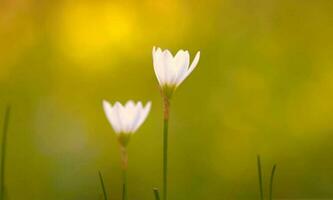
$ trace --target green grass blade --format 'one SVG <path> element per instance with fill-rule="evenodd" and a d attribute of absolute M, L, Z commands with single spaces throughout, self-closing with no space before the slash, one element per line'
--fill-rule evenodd
<path fill-rule="evenodd" d="M 9 124 L 10 114 L 10 110 L 11 110 L 10 106 L 7 106 L 4 117 L 3 131 L 1 149 L 1 162 L 0 181 L 0 200 L 4 200 L 5 186 L 4 187 L 5 175 L 5 166 L 6 158 L 7 140 L 7 136 Z"/>
<path fill-rule="evenodd" d="M 257 155 L 257 162 L 258 172 L 259 184 L 260 200 L 263 200 L 264 198 L 263 191 L 262 176 L 262 169 L 261 164 L 260 155 Z"/>
<path fill-rule="evenodd" d="M 103 177 L 101 172 L 99 170 L 99 177 L 102 189 L 103 193 L 104 200 L 108 200 L 108 198 L 105 186 Z"/>
<path fill-rule="evenodd" d="M 272 200 L 273 198 L 273 185 L 274 177 L 276 169 L 276 166 L 278 165 L 275 164 L 272 169 L 270 179 L 269 195 L 269 200 Z"/>
<path fill-rule="evenodd" d="M 154 188 L 153 190 L 155 198 L 155 200 L 160 200 L 159 192 L 158 188 Z"/>

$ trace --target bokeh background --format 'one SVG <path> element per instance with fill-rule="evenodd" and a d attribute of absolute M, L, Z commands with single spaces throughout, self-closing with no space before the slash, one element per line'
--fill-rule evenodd
<path fill-rule="evenodd" d="M 153 102 L 152 110 L 146 122 L 132 139 L 130 144 L 129 191 L 130 199 L 153 200 L 152 187 L 161 187 L 162 155 L 162 103 L 153 69 L 151 52 L 154 45 L 171 49 L 174 54 L 179 49 L 188 49 L 192 55 L 201 50 L 201 60 L 193 73 L 178 89 L 172 102 L 170 136 L 170 199 L 176 200 L 193 199 L 259 199 L 256 163 L 256 154 L 262 155 L 266 189 L 271 166 L 278 163 L 274 192 L 274 197 L 282 199 L 333 199 L 333 0 L 173 0 L 160 1 L 152 0 L 131 1 L 79 0 L 72 1 L 56 0 L 0 0 L 0 109 L 2 113 L 9 102 L 13 106 L 8 142 L 6 187 L 9 200 L 93 200 L 102 198 L 98 175 L 100 169 L 104 175 L 109 195 L 112 200 L 121 199 L 121 174 L 118 148 L 115 134 L 105 118 L 101 104 L 102 99 L 124 102 L 129 99 Z"/>

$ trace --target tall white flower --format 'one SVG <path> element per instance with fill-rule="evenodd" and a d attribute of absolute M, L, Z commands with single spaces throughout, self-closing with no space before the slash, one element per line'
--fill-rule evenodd
<path fill-rule="evenodd" d="M 168 49 L 163 51 L 159 48 L 153 47 L 152 53 L 153 59 L 154 70 L 158 80 L 162 93 L 164 107 L 163 109 L 164 113 L 163 144 L 163 200 L 167 200 L 168 188 L 167 173 L 168 175 L 168 129 L 169 119 L 170 105 L 170 101 L 173 93 L 178 86 L 190 75 L 197 65 L 199 61 L 200 57 L 200 52 L 197 52 L 191 64 L 190 63 L 190 56 L 188 51 L 179 50 L 174 57 Z"/>
<path fill-rule="evenodd" d="M 131 135 L 136 132 L 139 127 L 143 124 L 149 113 L 151 106 L 151 102 L 149 102 L 143 107 L 142 102 L 135 103 L 131 100 L 127 102 L 124 106 L 121 103 L 117 102 L 112 106 L 108 101 L 104 100 L 103 103 L 103 107 L 107 118 L 117 135 L 118 141 L 120 145 L 121 157 L 121 165 L 123 173 L 123 195 L 122 199 L 128 200 L 127 189 L 127 175 L 128 163 L 128 157 L 127 146 Z"/>
<path fill-rule="evenodd" d="M 112 106 L 108 101 L 104 100 L 103 103 L 103 107 L 107 118 L 115 132 L 119 136 L 119 140 L 122 145 L 126 146 L 130 135 L 136 132 L 138 128 L 142 125 L 149 113 L 151 106 L 151 102 L 149 102 L 143 107 L 142 102 L 135 103 L 131 100 L 127 102 L 124 106 L 121 103 L 117 102 Z"/>
<path fill-rule="evenodd" d="M 190 75 L 197 65 L 200 57 L 200 52 L 197 52 L 192 63 L 190 65 L 190 56 L 188 51 L 179 50 L 174 57 L 168 49 L 163 51 L 159 48 L 154 47 L 152 52 L 153 56 L 153 60 L 154 70 L 158 80 L 159 84 L 164 91 L 167 92 L 167 95 L 171 95 L 171 94 L 175 89 L 177 87 Z"/>

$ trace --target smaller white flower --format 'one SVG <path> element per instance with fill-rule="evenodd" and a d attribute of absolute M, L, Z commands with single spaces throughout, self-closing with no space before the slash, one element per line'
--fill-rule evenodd
<path fill-rule="evenodd" d="M 153 60 L 154 70 L 161 88 L 163 89 L 167 88 L 173 90 L 177 87 L 188 77 L 198 64 L 200 56 L 200 52 L 197 52 L 192 63 L 190 65 L 190 56 L 188 51 L 179 50 L 174 57 L 168 49 L 163 51 L 159 48 L 154 47 L 152 52 L 153 56 Z"/>
<path fill-rule="evenodd" d="M 137 131 L 138 128 L 142 125 L 149 113 L 151 106 L 151 102 L 149 102 L 143 107 L 142 103 L 139 100 L 139 102 L 135 104 L 133 100 L 128 101 L 124 106 L 121 103 L 117 102 L 112 106 L 108 101 L 104 100 L 103 103 L 104 112 L 105 112 L 107 118 L 117 135 L 128 135 L 132 134 Z"/>

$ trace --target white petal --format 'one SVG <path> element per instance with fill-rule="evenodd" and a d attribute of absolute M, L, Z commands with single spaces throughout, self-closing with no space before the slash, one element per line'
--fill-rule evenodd
<path fill-rule="evenodd" d="M 121 131 L 119 119 L 115 114 L 116 112 L 115 110 L 117 109 L 112 108 L 112 105 L 108 102 L 105 100 L 103 100 L 103 105 L 104 111 L 109 122 L 116 133 L 122 132 Z"/>
<path fill-rule="evenodd" d="M 200 55 L 200 50 L 196 55 L 189 68 L 185 74 L 178 80 L 178 82 L 177 86 L 181 84 L 191 73 L 195 68 L 197 65 L 199 61 Z"/>
<path fill-rule="evenodd" d="M 124 132 L 124 126 L 126 122 L 125 121 L 123 117 L 124 109 L 124 107 L 120 104 L 122 103 L 116 102 L 113 107 L 112 112 L 112 117 L 114 117 L 117 125 L 119 128 L 119 132 Z"/>
<path fill-rule="evenodd" d="M 164 84 L 170 84 L 174 75 L 173 68 L 173 57 L 170 51 L 168 50 L 164 50 L 163 53 L 163 64 L 164 80 Z"/>
<path fill-rule="evenodd" d="M 135 105 L 133 115 L 131 122 L 131 123 L 129 131 L 130 133 L 134 133 L 136 129 L 136 127 L 138 123 L 140 120 L 140 116 L 141 114 L 140 113 L 142 108 L 142 104 L 143 103 L 139 102 Z"/>
<path fill-rule="evenodd" d="M 184 58 L 186 55 L 186 51 L 182 50 L 179 50 L 174 57 L 174 61 L 175 61 L 177 65 L 178 62 L 182 62 Z"/>
<path fill-rule="evenodd" d="M 112 107 L 109 102 L 108 102 L 105 100 L 103 100 L 103 106 L 104 112 L 110 124 L 111 124 L 111 117 L 112 119 L 111 115 L 112 111 Z"/>
<path fill-rule="evenodd" d="M 151 108 L 151 102 L 149 101 L 144 108 L 141 108 L 140 113 L 140 118 L 134 130 L 135 131 L 140 127 L 147 117 Z"/>
<path fill-rule="evenodd" d="M 151 106 L 151 102 L 148 102 L 144 109 L 141 102 L 136 103 L 135 105 L 134 101 L 130 100 L 124 106 L 118 102 L 115 103 L 113 107 L 112 106 L 109 102 L 105 101 L 103 101 L 103 106 L 106 116 L 114 130 L 117 134 L 121 133 L 128 134 L 134 133 L 140 126 L 143 123 L 147 116 L 149 112 Z"/>
<path fill-rule="evenodd" d="M 132 100 L 130 100 L 126 102 L 125 107 L 126 110 L 131 109 L 129 110 L 134 109 L 135 105 L 134 101 Z"/>
<path fill-rule="evenodd" d="M 134 102 L 131 100 L 129 100 L 124 106 L 123 105 L 120 114 L 120 115 L 122 122 L 123 132 L 126 133 L 127 133 L 131 132 L 131 128 L 133 120 L 134 119 L 137 112 L 136 113 L 136 108 Z"/>
<path fill-rule="evenodd" d="M 156 50 L 155 46 L 153 49 L 153 64 L 155 73 L 157 78 L 160 85 L 164 84 L 165 80 L 164 65 L 163 59 L 163 55 L 161 49 L 159 48 Z"/>
<path fill-rule="evenodd" d="M 174 78 L 173 84 L 178 86 L 179 82 L 186 73 L 188 69 L 189 65 L 189 55 L 188 51 L 179 51 L 175 57 L 175 65 L 177 69 L 176 76 Z"/>
<path fill-rule="evenodd" d="M 200 58 L 200 51 L 198 51 L 193 61 L 192 62 L 188 71 L 188 75 L 189 74 L 194 70 L 198 63 Z"/>
<path fill-rule="evenodd" d="M 200 52 L 197 53 L 191 65 L 189 66 L 190 61 L 189 56 L 189 51 L 179 50 L 174 57 L 168 49 L 163 51 L 159 48 L 153 47 L 153 58 L 154 70 L 160 85 L 162 86 L 166 85 L 175 86 L 179 86 L 186 78 L 186 77 L 190 75 L 197 65 L 200 57 Z"/>

